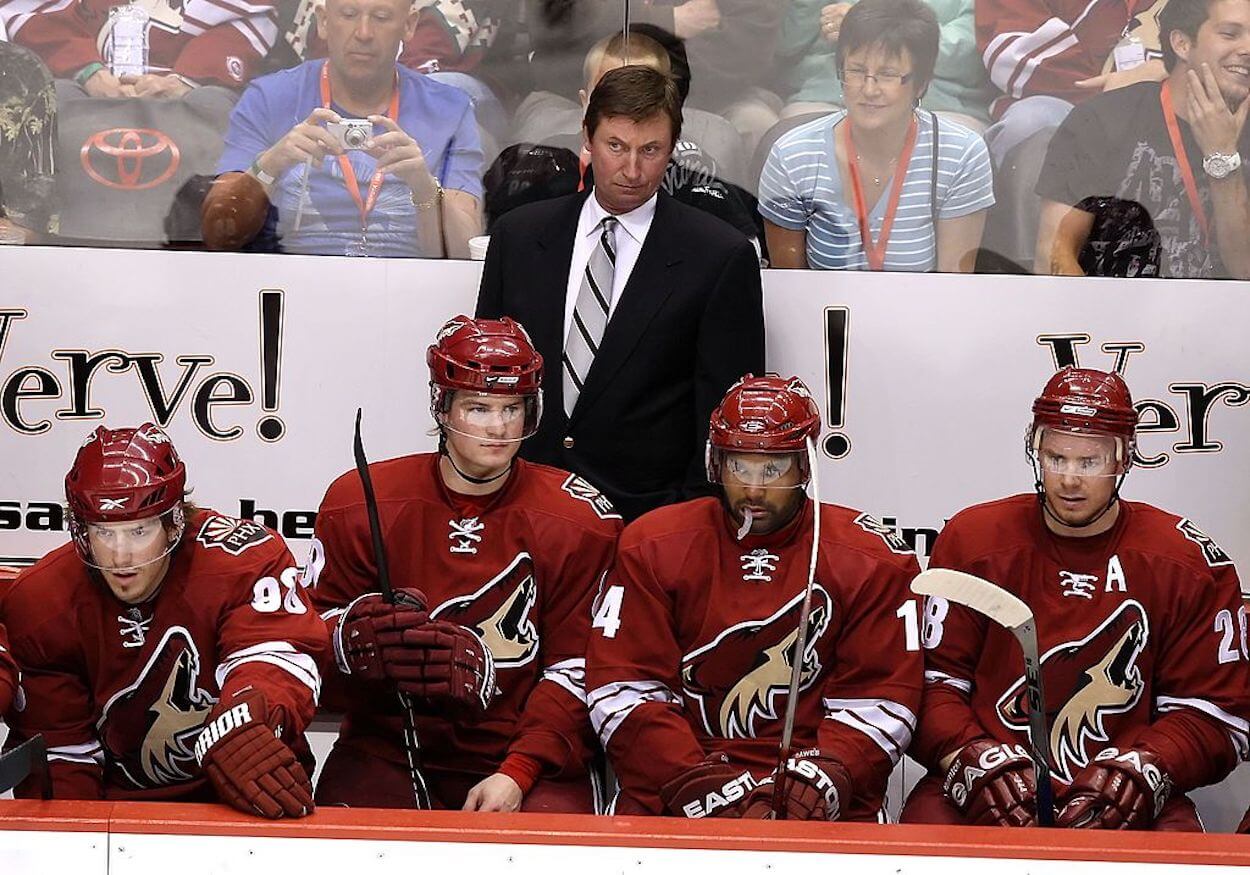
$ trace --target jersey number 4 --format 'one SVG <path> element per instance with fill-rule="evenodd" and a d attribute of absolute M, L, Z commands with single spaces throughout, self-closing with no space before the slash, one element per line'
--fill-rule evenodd
<path fill-rule="evenodd" d="M 620 613 L 624 592 L 624 587 L 620 585 L 612 585 L 604 592 L 594 613 L 592 628 L 601 629 L 604 638 L 615 638 L 621 624 Z"/>

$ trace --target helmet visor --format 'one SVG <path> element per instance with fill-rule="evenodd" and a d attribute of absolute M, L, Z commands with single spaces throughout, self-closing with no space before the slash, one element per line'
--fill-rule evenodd
<path fill-rule="evenodd" d="M 756 489 L 780 489 L 791 490 L 804 488 L 809 480 L 808 464 L 806 454 L 794 452 L 772 453 L 731 451 L 712 447 L 709 452 L 708 474 L 710 482 L 725 486 Z"/>
<path fill-rule="evenodd" d="M 477 440 L 498 443 L 519 442 L 533 435 L 537 430 L 541 412 L 541 403 L 539 394 L 517 395 L 505 395 L 454 390 L 445 392 L 436 417 L 440 426 L 452 432 Z"/>
<path fill-rule="evenodd" d="M 90 567 L 103 572 L 124 573 L 135 571 L 162 560 L 172 552 L 181 539 L 185 526 L 184 510 L 180 503 L 159 515 L 137 520 L 114 522 L 84 522 L 74 519 L 72 523 L 74 540 L 83 561 Z"/>
<path fill-rule="evenodd" d="M 1128 469 L 1124 445 L 1120 438 L 1110 434 L 1040 427 L 1035 436 L 1035 460 L 1041 472 L 1066 477 L 1118 477 Z"/>

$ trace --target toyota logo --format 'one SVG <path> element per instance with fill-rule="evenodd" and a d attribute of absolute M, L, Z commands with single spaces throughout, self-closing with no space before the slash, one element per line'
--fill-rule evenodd
<path fill-rule="evenodd" d="M 169 180 L 176 172 L 180 163 L 180 152 L 173 140 L 161 131 L 152 129 L 116 128 L 97 132 L 89 137 L 82 146 L 80 156 L 84 171 L 93 181 L 110 188 L 134 191 L 153 188 Z"/>

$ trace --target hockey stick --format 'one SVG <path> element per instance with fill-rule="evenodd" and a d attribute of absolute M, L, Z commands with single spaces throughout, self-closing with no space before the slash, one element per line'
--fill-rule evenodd
<path fill-rule="evenodd" d="M 30 777 L 35 776 L 42 800 L 47 801 L 53 798 L 51 782 L 48 767 L 45 741 L 41 735 L 36 735 L 0 757 L 0 793 L 8 792 Z"/>
<path fill-rule="evenodd" d="M 817 467 L 818 460 L 813 439 L 808 435 L 806 443 L 813 499 L 813 532 L 808 575 L 804 598 L 801 604 L 787 701 L 771 803 L 774 819 L 784 819 L 784 801 L 785 763 L 789 756 L 798 701 L 798 695 L 802 672 L 806 659 L 807 636 L 818 556 L 818 548 L 820 532 L 820 498 Z"/>
<path fill-rule="evenodd" d="M 411 603 L 411 598 L 398 599 L 391 582 L 376 499 L 361 436 L 362 408 L 357 409 L 353 447 L 356 468 L 361 481 L 376 567 L 379 589 L 385 601 L 393 605 L 401 601 Z M 420 761 L 420 745 L 417 733 L 415 715 L 410 696 L 397 690 L 404 725 L 403 729 L 405 753 L 407 758 L 416 808 L 426 810 L 432 808 L 428 788 L 421 770 Z"/>
<path fill-rule="evenodd" d="M 1007 629 L 1016 637 L 1023 651 L 1029 714 L 1028 734 L 1035 774 L 1037 815 L 1038 825 L 1048 827 L 1054 825 L 1054 809 L 1049 760 L 1049 736 L 1034 614 L 1022 600 L 993 583 L 970 574 L 948 569 L 929 569 L 916 576 L 911 583 L 912 592 L 919 595 L 941 597 L 974 610 Z"/>

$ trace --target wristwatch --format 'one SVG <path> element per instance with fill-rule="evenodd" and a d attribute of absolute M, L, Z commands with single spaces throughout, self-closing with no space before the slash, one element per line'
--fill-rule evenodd
<path fill-rule="evenodd" d="M 1241 166 L 1241 158 L 1238 152 L 1227 155 L 1218 152 L 1214 152 L 1205 156 L 1203 160 L 1203 170 L 1214 179 L 1223 179 Z"/>
<path fill-rule="evenodd" d="M 264 186 L 268 187 L 273 185 L 276 180 L 276 178 L 262 169 L 259 163 L 259 157 L 252 164 L 248 171 Z"/>

